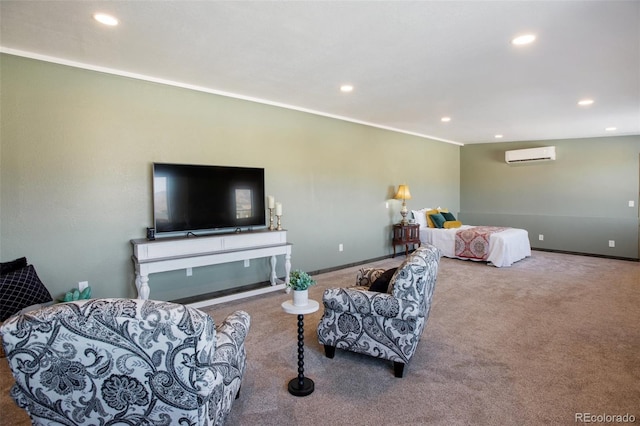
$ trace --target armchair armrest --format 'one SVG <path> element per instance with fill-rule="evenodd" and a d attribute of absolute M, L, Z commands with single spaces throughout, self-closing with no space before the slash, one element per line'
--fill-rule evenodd
<path fill-rule="evenodd" d="M 237 396 L 246 367 L 246 357 L 245 340 L 250 327 L 250 318 L 249 314 L 243 311 L 236 311 L 231 314 L 220 324 L 216 328 L 216 333 L 215 350 L 212 358 L 210 367 L 212 372 L 216 370 L 215 376 L 212 380 L 215 386 L 220 386 L 222 383 L 226 389 L 223 396 L 223 401 L 215 408 L 216 412 L 223 412 L 231 407 L 231 401 L 233 397 Z M 200 394 L 206 397 L 210 397 L 212 393 L 207 393 L 201 392 Z M 216 419 L 219 414 L 215 414 Z"/>
<path fill-rule="evenodd" d="M 243 311 L 235 311 L 226 318 L 216 329 L 216 338 L 215 351 L 213 359 L 213 364 L 219 367 L 225 365 L 225 377 L 230 374 L 229 366 L 234 370 L 238 370 L 241 376 L 244 371 L 246 358 L 246 352 L 244 343 L 250 327 L 250 318 L 249 314 Z"/>
<path fill-rule="evenodd" d="M 332 288 L 325 290 L 323 297 L 323 303 L 326 310 L 334 311 L 339 313 L 346 312 L 363 315 L 372 314 L 387 318 L 391 318 L 408 321 L 417 317 L 424 316 L 419 303 L 410 300 L 397 298 L 391 294 L 348 288 Z"/>
<path fill-rule="evenodd" d="M 216 331 L 218 340 L 216 344 L 217 347 L 221 346 L 222 342 L 231 343 L 238 347 L 243 344 L 250 327 L 250 317 L 248 313 L 244 311 L 236 311 L 231 314 L 219 325 L 217 327 Z"/>

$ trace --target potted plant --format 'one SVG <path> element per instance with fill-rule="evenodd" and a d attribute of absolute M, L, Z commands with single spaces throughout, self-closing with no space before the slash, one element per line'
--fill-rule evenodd
<path fill-rule="evenodd" d="M 316 283 L 309 274 L 300 270 L 295 270 L 290 273 L 289 281 L 286 283 L 287 291 L 293 290 L 293 305 L 298 306 L 303 306 L 308 304 L 308 288 Z"/>

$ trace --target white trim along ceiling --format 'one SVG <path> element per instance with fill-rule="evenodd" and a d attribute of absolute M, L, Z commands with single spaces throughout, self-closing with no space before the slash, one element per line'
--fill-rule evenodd
<path fill-rule="evenodd" d="M 236 1 L 0 1 L 0 52 L 298 110 L 459 145 L 478 143 L 596 137 L 640 134 L 640 1 L 303 1 Z M 97 12 L 110 14 L 119 21 L 114 27 L 101 24 L 92 17 Z M 533 40 L 526 44 L 513 44 L 513 38 L 529 34 Z"/>

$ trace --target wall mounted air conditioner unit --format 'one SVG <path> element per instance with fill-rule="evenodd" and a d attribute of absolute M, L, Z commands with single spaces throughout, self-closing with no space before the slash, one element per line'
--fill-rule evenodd
<path fill-rule="evenodd" d="M 555 146 L 548 146 L 550 147 L 545 147 L 525 149 L 505 151 L 505 161 L 510 164 L 514 163 L 518 163 L 538 161 L 547 161 L 556 159 L 556 155 Z"/>

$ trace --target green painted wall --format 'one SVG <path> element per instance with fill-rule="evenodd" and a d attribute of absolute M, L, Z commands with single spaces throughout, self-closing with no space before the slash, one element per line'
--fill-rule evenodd
<path fill-rule="evenodd" d="M 135 297 L 130 239 L 145 237 L 145 228 L 152 225 L 151 196 L 151 162 L 165 162 L 265 167 L 266 191 L 283 204 L 283 224 L 293 245 L 292 268 L 315 271 L 391 254 L 390 226 L 399 220 L 400 202 L 391 199 L 398 183 L 410 184 L 413 199 L 408 201 L 409 209 L 442 204 L 458 212 L 460 205 L 460 147 L 319 116 L 244 101 L 8 55 L 0 55 L 1 122 L 0 155 L 0 257 L 3 262 L 24 255 L 36 266 L 38 273 L 55 297 L 87 279 L 96 297 Z M 267 259 L 259 259 L 245 269 L 242 263 L 194 269 L 192 278 L 181 271 L 151 275 L 151 298 L 169 300 L 267 280 L 269 268 Z M 337 251 L 339 243 L 344 244 L 344 252 Z"/>
<path fill-rule="evenodd" d="M 461 219 L 469 224 L 511 226 L 527 229 L 532 247 L 638 259 L 638 208 L 640 165 L 640 136 L 618 137 L 465 145 L 461 150 Z M 504 162 L 504 150 L 556 145 L 557 161 L 510 164 Z M 615 240 L 615 248 L 609 248 L 609 240 Z M 628 207 L 631 199 L 635 207 Z M 541 233 L 545 240 L 538 240 Z"/>

